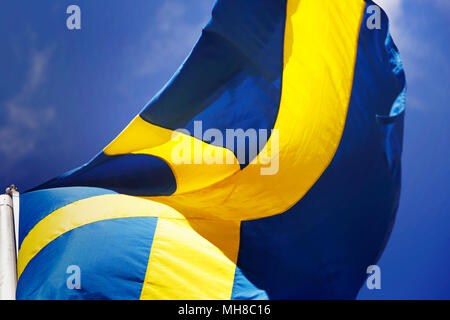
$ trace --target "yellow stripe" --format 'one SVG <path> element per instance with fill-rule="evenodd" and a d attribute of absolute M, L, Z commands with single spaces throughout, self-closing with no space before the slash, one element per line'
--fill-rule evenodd
<path fill-rule="evenodd" d="M 288 0 L 282 97 L 275 129 L 279 130 L 279 171 L 275 175 L 261 176 L 263 154 L 242 172 L 235 166 L 224 167 L 205 165 L 193 174 L 188 173 L 192 166 L 178 167 L 172 163 L 168 150 L 174 150 L 168 139 L 170 131 L 146 123 L 138 117 L 120 137 L 121 143 L 108 146 L 104 152 L 108 154 L 139 153 L 144 152 L 162 157 L 173 169 L 180 187 L 175 195 L 167 197 L 156 197 L 148 200 L 116 195 L 83 200 L 56 211 L 38 223 L 24 240 L 19 255 L 18 269 L 20 275 L 27 264 L 42 248 L 62 234 L 85 224 L 107 219 L 147 216 L 160 217 L 155 236 L 155 247 L 150 256 L 142 298 L 165 298 L 169 299 L 190 298 L 230 298 L 239 238 L 239 221 L 255 219 L 281 213 L 299 201 L 321 175 L 334 157 L 343 132 L 352 87 L 358 35 L 365 4 L 362 0 L 349 1 L 335 0 Z M 275 153 L 270 148 L 273 136 L 261 154 Z M 171 207 L 165 206 L 156 202 L 163 202 Z M 210 219 L 203 222 L 199 218 Z"/>
<path fill-rule="evenodd" d="M 141 298 L 147 300 L 203 300 L 207 299 L 222 300 L 231 298 L 237 257 L 239 246 L 239 234 L 240 222 L 197 220 L 181 220 L 159 219 L 153 242 Z"/>
<path fill-rule="evenodd" d="M 172 140 L 166 143 L 156 147 L 140 150 L 132 153 L 153 155 L 161 158 L 165 160 L 171 168 L 175 176 L 177 185 L 177 191 L 173 194 L 181 194 L 203 189 L 225 179 L 240 170 L 240 166 L 233 152 L 227 149 L 208 144 L 202 141 L 187 135 L 175 132 Z M 213 155 L 217 154 L 219 159 L 221 159 L 219 163 L 213 163 L 209 164 L 205 162 L 208 155 Z M 181 155 L 183 150 L 191 150 L 190 154 L 185 158 Z M 227 165 L 227 157 L 233 161 Z M 180 160 L 175 162 L 175 156 Z M 186 160 L 186 162 L 181 161 Z"/>
<path fill-rule="evenodd" d="M 19 251 L 18 262 L 18 275 L 20 276 L 28 263 L 38 252 L 51 242 L 63 234 L 81 226 L 100 221 L 111 219 L 134 217 L 160 217 L 178 219 L 184 219 L 186 218 L 175 210 L 165 205 L 152 201 L 124 195 L 103 195 L 78 201 L 61 208 L 53 212 L 38 223 L 28 234 L 23 241 Z"/>
<path fill-rule="evenodd" d="M 261 157 L 272 154 L 271 140 L 257 160 L 245 169 L 207 188 L 192 192 L 153 199 L 167 204 L 186 214 L 233 220 L 255 219 L 283 212 L 302 198 L 329 165 L 337 149 L 343 132 L 351 93 L 359 30 L 365 2 L 333 0 L 328 1 L 310 0 L 294 1 L 288 0 L 285 42 L 285 55 L 282 96 L 278 118 L 275 125 L 280 135 L 280 171 L 274 176 L 261 176 L 262 163 L 267 163 Z M 161 220 L 154 242 L 141 298 L 146 299 L 201 299 L 206 298 L 229 299 L 232 287 L 219 281 L 231 275 L 215 278 L 211 275 L 216 268 L 227 266 L 227 261 L 213 263 L 202 256 L 202 244 L 188 247 L 187 243 L 196 243 L 195 235 L 187 224 Z M 211 224 L 206 224 L 204 229 L 213 232 L 222 229 Z M 203 264 L 198 259 L 208 261 Z M 235 268 L 230 266 L 229 273 Z"/>
<path fill-rule="evenodd" d="M 229 299 L 231 295 L 238 252 L 240 222 L 215 221 L 193 217 L 187 218 L 175 210 L 165 205 L 152 201 L 124 195 L 103 195 L 78 201 L 68 205 L 55 211 L 40 221 L 29 233 L 24 240 L 19 251 L 18 264 L 18 276 L 20 277 L 27 265 L 43 248 L 63 234 L 82 226 L 104 220 L 137 217 L 159 217 L 149 261 L 151 268 L 147 268 L 147 272 L 142 293 L 142 299 L 156 299 L 160 298 L 175 299 Z"/>
<path fill-rule="evenodd" d="M 289 0 L 287 5 L 282 92 L 279 113 L 274 127 L 280 135 L 273 134 L 264 149 L 252 163 L 242 171 L 236 163 L 232 165 L 178 165 L 173 163 L 171 155 L 176 143 L 167 141 L 169 130 L 152 125 L 139 118 L 104 151 L 108 154 L 129 153 L 141 153 L 150 154 L 163 158 L 173 169 L 177 182 L 177 192 L 172 196 L 151 198 L 175 208 L 184 214 L 231 220 L 251 220 L 283 213 L 300 200 L 316 182 L 331 162 L 339 145 L 344 128 L 352 89 L 358 38 L 366 2 L 359 0 L 350 1 L 334 0 Z M 260 175 L 271 155 L 279 156 L 279 171 L 273 175 Z M 190 136 L 192 146 L 200 142 L 203 151 L 208 145 Z M 161 140 L 150 139 L 147 144 L 147 137 L 149 133 L 162 136 Z M 271 146 L 280 136 L 278 151 Z M 203 158 L 197 149 L 192 158 Z M 213 147 L 219 152 L 223 148 Z"/>
<path fill-rule="evenodd" d="M 140 150 L 155 147 L 161 145 L 170 141 L 173 131 L 153 125 L 145 121 L 138 115 L 105 149 L 104 147 L 104 153 L 108 155 L 114 155 L 130 153 Z"/>
<path fill-rule="evenodd" d="M 104 153 L 108 155 L 116 155 L 132 153 L 153 155 L 162 159 L 170 166 L 176 179 L 177 187 L 175 194 L 180 194 L 203 189 L 225 179 L 240 170 L 239 164 L 233 152 L 225 148 L 214 146 L 206 143 L 191 136 L 156 126 L 147 122 L 139 116 L 134 119 L 120 135 L 104 149 Z M 186 156 L 186 162 L 176 161 L 174 154 L 183 149 L 192 150 L 190 154 Z M 221 160 L 221 163 L 216 163 L 208 164 L 205 160 L 208 156 L 211 158 L 215 155 Z M 185 158 L 177 154 L 177 158 Z"/>
<path fill-rule="evenodd" d="M 277 153 L 271 149 L 273 136 L 257 160 L 243 170 L 207 188 L 185 194 L 154 198 L 153 199 L 167 204 L 184 213 L 214 216 L 221 219 L 230 219 L 251 220 L 283 213 L 301 199 L 315 183 L 329 165 L 335 154 L 341 139 L 344 128 L 352 89 L 354 68 L 356 59 L 358 37 L 365 5 L 363 0 L 348 1 L 336 0 L 288 0 L 287 12 L 282 95 L 278 117 L 274 128 L 279 130 L 279 172 L 274 175 L 261 175 L 261 170 L 264 166 L 263 154 Z"/>

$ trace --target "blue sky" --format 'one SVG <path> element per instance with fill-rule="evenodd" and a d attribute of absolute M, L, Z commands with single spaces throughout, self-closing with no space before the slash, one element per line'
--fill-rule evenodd
<path fill-rule="evenodd" d="M 6 187 L 14 182 L 22 191 L 86 162 L 112 140 L 170 78 L 192 48 L 210 14 L 213 0 L 153 0 L 113 1 L 63 0 L 17 1 L 9 0 L 3 3 L 0 15 L 0 32 L 3 43 L 0 53 L 0 156 L 2 167 L 0 171 L 0 186 Z M 450 66 L 447 60 L 450 52 L 450 0 L 380 0 L 392 19 L 392 32 L 402 54 L 407 75 L 408 87 L 402 197 L 397 221 L 391 239 L 379 264 L 382 272 L 382 291 L 361 290 L 360 299 L 450 299 L 450 200 L 449 193 L 450 171 L 449 167 L 450 109 Z M 82 12 L 82 31 L 69 31 L 66 27 L 66 8 L 71 4 L 80 5 Z"/>

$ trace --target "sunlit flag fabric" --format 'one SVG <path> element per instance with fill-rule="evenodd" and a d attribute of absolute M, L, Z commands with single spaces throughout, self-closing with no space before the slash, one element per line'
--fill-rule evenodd
<path fill-rule="evenodd" d="M 404 112 L 405 78 L 399 54 L 390 35 L 387 17 L 382 11 L 380 29 L 373 28 L 371 1 L 353 0 L 217 0 L 211 19 L 188 58 L 170 81 L 116 139 L 89 163 L 54 179 L 21 196 L 21 206 L 18 299 L 248 299 L 355 298 L 367 275 L 367 267 L 377 262 L 389 238 L 399 203 Z M 203 132 L 213 128 L 225 137 L 228 129 L 256 130 L 272 134 L 266 143 L 259 143 L 256 157 L 247 156 L 242 162 L 206 163 L 205 154 L 221 155 L 236 160 L 239 143 L 247 150 L 251 147 L 246 141 L 237 141 L 236 148 L 229 148 L 218 137 L 198 134 L 199 124 Z M 192 146 L 191 164 L 173 160 L 182 139 Z M 80 289 L 70 286 L 78 270 Z M 275 159 L 279 162 L 273 171 L 270 166 Z"/>

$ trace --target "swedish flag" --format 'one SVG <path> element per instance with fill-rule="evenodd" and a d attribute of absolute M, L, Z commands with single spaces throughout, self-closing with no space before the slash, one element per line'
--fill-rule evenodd
<path fill-rule="evenodd" d="M 366 276 L 366 269 L 380 257 L 391 231 L 399 201 L 403 126 L 405 102 L 405 76 L 398 51 L 389 33 L 387 16 L 382 12 L 380 29 L 370 29 L 368 9 L 374 2 L 359 0 L 217 0 L 210 20 L 189 57 L 170 81 L 116 139 L 87 164 L 41 185 L 22 196 L 21 205 L 18 299 L 268 299 L 355 298 Z M 226 137 L 229 130 L 268 132 L 270 136 L 265 140 L 258 136 L 255 154 L 239 159 L 237 148 L 253 149 L 247 139 L 234 143 L 232 149 L 218 139 L 194 133 L 200 123 L 203 131 L 212 129 Z M 67 268 L 74 265 L 81 271 L 81 288 L 72 291 L 67 285 Z M 190 161 L 175 161 L 181 141 L 192 148 L 181 153 Z M 207 154 L 236 161 L 204 161 Z"/>

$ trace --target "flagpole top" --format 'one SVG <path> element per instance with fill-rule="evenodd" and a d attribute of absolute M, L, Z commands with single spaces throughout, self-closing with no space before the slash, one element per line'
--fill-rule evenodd
<path fill-rule="evenodd" d="M 13 192 L 18 192 L 18 191 L 17 187 L 13 184 L 11 186 L 6 189 L 5 193 L 11 196 L 13 195 Z"/>

